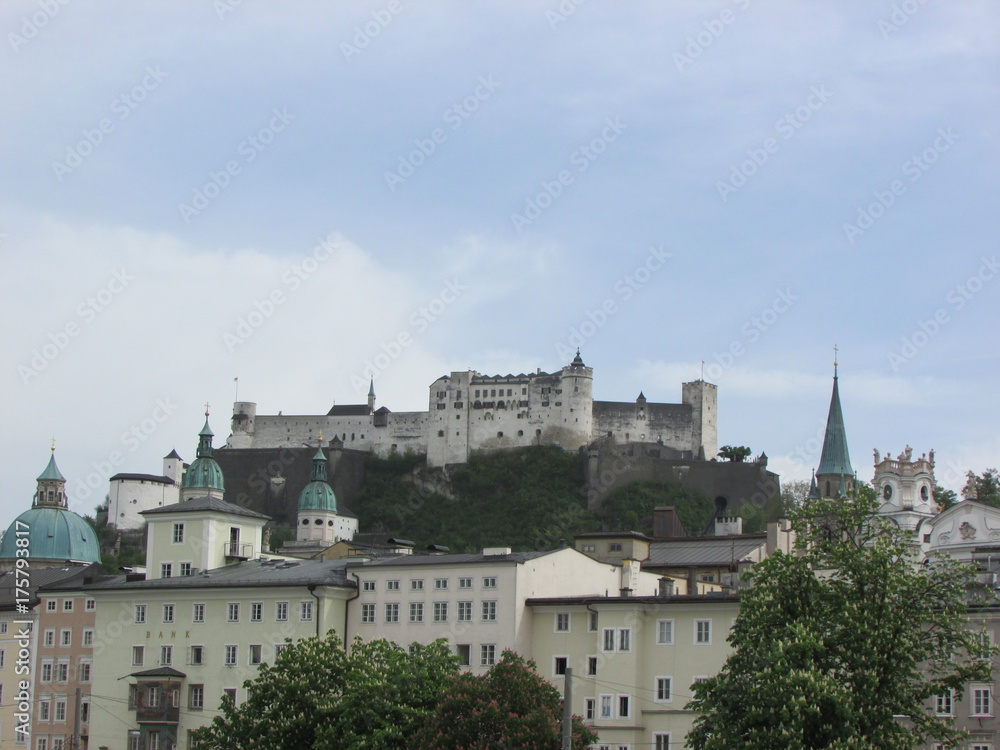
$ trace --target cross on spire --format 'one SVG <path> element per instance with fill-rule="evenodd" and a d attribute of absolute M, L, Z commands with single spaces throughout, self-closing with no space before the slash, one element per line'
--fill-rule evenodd
<path fill-rule="evenodd" d="M 51 452 L 53 452 L 54 454 L 56 443 L 56 438 L 52 436 L 51 441 Z"/>
<path fill-rule="evenodd" d="M 205 404 L 205 416 L 208 417 L 209 415 L 210 404 L 207 401 Z"/>

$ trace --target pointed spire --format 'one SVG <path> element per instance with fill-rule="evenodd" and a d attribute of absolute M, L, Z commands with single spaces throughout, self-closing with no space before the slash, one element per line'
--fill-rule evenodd
<path fill-rule="evenodd" d="M 197 457 L 212 457 L 213 450 L 212 441 L 214 434 L 209 425 L 209 404 L 205 403 L 206 408 L 205 415 L 206 419 L 203 427 L 199 434 L 199 445 L 196 453 Z"/>
<path fill-rule="evenodd" d="M 821 498 L 820 492 L 818 486 L 816 479 L 815 471 L 813 471 L 812 474 L 809 492 L 807 496 L 808 499 L 816 500 Z"/>
<path fill-rule="evenodd" d="M 585 365 L 582 359 L 579 348 L 577 348 L 576 354 L 574 358 L 571 363 L 571 366 L 576 367 L 584 367 Z"/>
<path fill-rule="evenodd" d="M 327 482 L 327 459 L 322 448 L 322 436 L 320 436 L 319 445 L 316 453 L 313 458 L 313 465 L 311 477 L 311 481 Z"/>
<path fill-rule="evenodd" d="M 816 475 L 853 475 L 846 436 L 840 399 L 836 360 L 832 393 L 820 463 L 816 471 Z"/>
<path fill-rule="evenodd" d="M 373 378 L 371 378 L 370 381 L 370 388 L 368 394 L 369 396 L 375 398 L 374 383 Z"/>

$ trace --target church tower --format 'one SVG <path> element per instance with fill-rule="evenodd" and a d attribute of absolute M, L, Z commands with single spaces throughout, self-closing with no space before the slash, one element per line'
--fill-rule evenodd
<path fill-rule="evenodd" d="M 839 393 L 837 363 L 835 359 L 832 394 L 819 466 L 816 470 L 814 486 L 811 490 L 810 497 L 818 497 L 829 498 L 842 497 L 854 489 L 854 473 L 851 465 Z"/>
<path fill-rule="evenodd" d="M 328 481 L 327 458 L 323 451 L 321 437 L 319 446 L 313 458 L 311 480 L 301 491 L 298 502 L 296 542 L 286 542 L 281 551 L 292 555 L 305 556 L 312 555 L 324 550 L 342 539 L 351 540 L 357 530 L 357 518 L 350 515 L 338 513 L 337 500 L 333 489 Z"/>
<path fill-rule="evenodd" d="M 907 446 L 894 460 L 888 452 L 883 458 L 878 450 L 874 450 L 875 471 L 873 485 L 881 499 L 880 513 L 893 519 L 900 528 L 910 531 L 916 531 L 923 520 L 934 516 L 940 511 L 933 497 L 934 476 L 934 450 L 913 460 L 911 447 Z"/>
<path fill-rule="evenodd" d="M 224 491 L 224 478 L 221 468 L 213 456 L 212 440 L 214 436 L 208 421 L 209 413 L 206 407 L 206 418 L 204 426 L 199 434 L 199 442 L 196 458 L 188 468 L 184 475 L 181 497 L 181 502 L 198 497 L 209 497 L 223 499 Z"/>

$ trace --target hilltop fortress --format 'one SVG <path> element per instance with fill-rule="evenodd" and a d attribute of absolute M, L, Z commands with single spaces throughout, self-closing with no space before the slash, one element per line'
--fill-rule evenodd
<path fill-rule="evenodd" d="M 578 352 L 572 362 L 554 373 L 542 372 L 487 376 L 471 370 L 443 375 L 430 385 L 427 411 L 393 412 L 383 406 L 376 409 L 374 388 L 370 388 L 367 404 L 334 406 L 324 415 L 257 415 L 255 402 L 235 402 L 231 434 L 225 447 L 235 450 L 250 449 L 296 448 L 317 445 L 321 435 L 334 447 L 372 452 L 380 456 L 409 450 L 426 454 L 429 467 L 466 463 L 470 454 L 537 445 L 557 445 L 567 450 L 579 450 L 600 439 L 621 443 L 648 443 L 660 445 L 664 458 L 710 460 L 717 455 L 717 385 L 700 380 L 682 384 L 682 398 L 679 404 L 647 402 L 642 392 L 635 402 L 593 401 L 593 369 L 585 365 Z"/>

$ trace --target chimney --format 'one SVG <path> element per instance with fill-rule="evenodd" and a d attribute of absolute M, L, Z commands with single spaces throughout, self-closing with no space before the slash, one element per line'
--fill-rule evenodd
<path fill-rule="evenodd" d="M 688 566 L 688 595 L 694 595 L 698 594 L 697 568 L 694 566 Z"/>
<path fill-rule="evenodd" d="M 629 559 L 622 560 L 620 584 L 620 594 L 623 598 L 631 596 L 638 585 L 639 573 L 640 566 L 638 561 Z"/>
<path fill-rule="evenodd" d="M 715 521 L 715 535 L 719 536 L 742 535 L 742 518 L 737 516 L 731 516 L 729 517 L 718 517 Z"/>
<path fill-rule="evenodd" d="M 654 538 L 659 539 L 678 538 L 687 536 L 686 532 L 674 506 L 661 506 L 653 509 L 653 534 Z"/>
<path fill-rule="evenodd" d="M 674 581 L 667 577 L 660 577 L 658 583 L 658 596 L 663 597 L 672 596 L 674 593 Z"/>

